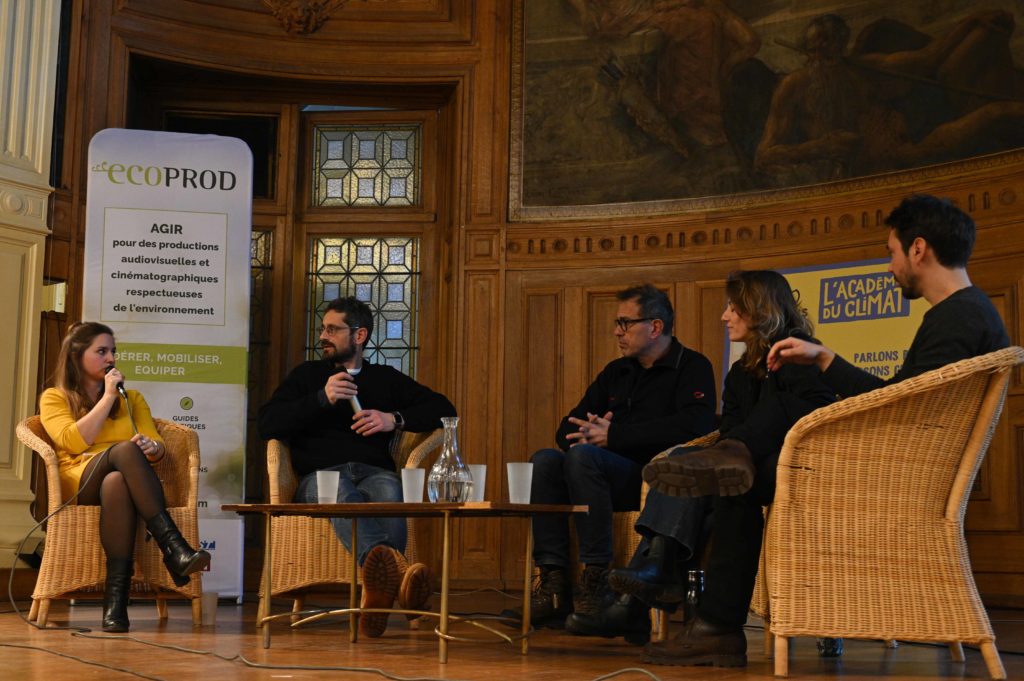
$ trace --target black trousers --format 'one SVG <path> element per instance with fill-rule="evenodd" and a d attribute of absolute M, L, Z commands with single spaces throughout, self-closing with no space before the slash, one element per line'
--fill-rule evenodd
<path fill-rule="evenodd" d="M 713 497 L 713 537 L 704 589 L 698 610 L 702 618 L 715 624 L 741 627 L 746 621 L 757 573 L 764 526 L 763 507 L 771 503 L 774 493 L 778 455 L 763 459 L 758 465 L 753 488 L 744 495 L 729 497 Z"/>

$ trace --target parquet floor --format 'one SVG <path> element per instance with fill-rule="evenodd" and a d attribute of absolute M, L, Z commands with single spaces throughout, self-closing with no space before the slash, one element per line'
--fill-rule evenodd
<path fill-rule="evenodd" d="M 748 630 L 749 662 L 745 669 L 660 667 L 640 664 L 640 649 L 617 639 L 581 638 L 545 629 L 532 636 L 530 655 L 523 657 L 507 644 L 451 643 L 449 664 L 439 664 L 432 624 L 412 631 L 402 617 L 393 617 L 385 637 L 348 643 L 346 623 L 339 620 L 293 631 L 284 622 L 275 627 L 271 649 L 263 650 L 254 629 L 256 603 L 221 603 L 215 627 L 192 628 L 188 607 L 171 605 L 169 620 L 159 622 L 154 605 L 142 603 L 131 606 L 131 639 L 98 633 L 72 636 L 69 631 L 40 631 L 24 623 L 5 602 L 0 608 L 0 680 L 79 681 L 134 678 L 131 674 L 89 664 L 98 663 L 135 672 L 143 678 L 174 680 L 209 679 L 387 679 L 372 668 L 394 678 L 483 680 L 528 679 L 559 681 L 566 679 L 592 680 L 623 670 L 642 668 L 650 672 L 624 671 L 616 679 L 773 679 L 771 661 L 763 656 L 762 635 L 755 622 Z M 860 680 L 880 678 L 917 681 L 989 678 L 979 652 L 968 648 L 966 663 L 952 663 L 945 648 L 904 643 L 892 651 L 873 641 L 846 641 L 844 656 L 838 659 L 819 659 L 813 639 L 794 641 L 790 661 L 791 678 Z M 1009 679 L 1024 678 L 1024 611 L 1000 611 L 991 613 Z M 97 604 L 69 606 L 58 602 L 51 610 L 50 624 L 98 628 L 101 610 Z M 496 612 L 512 601 L 490 591 L 453 598 L 453 609 Z M 280 668 L 248 667 L 237 655 L 258 665 L 276 665 Z M 284 601 L 275 604 L 276 612 L 288 609 Z M 311 670 L 313 666 L 335 668 L 329 671 Z"/>

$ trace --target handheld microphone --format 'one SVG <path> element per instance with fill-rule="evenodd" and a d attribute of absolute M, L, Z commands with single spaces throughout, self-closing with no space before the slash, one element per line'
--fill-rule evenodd
<path fill-rule="evenodd" d="M 354 412 L 357 413 L 362 410 L 361 405 L 357 396 L 354 395 L 348 399 L 349 403 Z M 354 378 L 354 377 L 360 373 L 362 367 L 355 369 L 347 369 L 346 372 L 347 373 Z"/>
<path fill-rule="evenodd" d="M 123 381 L 119 381 L 116 385 L 116 389 L 119 394 L 127 401 L 127 396 Z M 105 375 L 115 368 L 112 364 L 106 368 L 104 371 Z"/>

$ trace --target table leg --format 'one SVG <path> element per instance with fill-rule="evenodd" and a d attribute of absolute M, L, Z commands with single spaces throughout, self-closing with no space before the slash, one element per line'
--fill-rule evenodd
<path fill-rule="evenodd" d="M 528 654 L 529 646 L 528 636 L 531 624 L 531 602 L 532 580 L 532 552 L 533 548 L 532 525 L 532 518 L 527 518 L 526 548 L 524 559 L 525 568 L 524 573 L 521 636 L 521 652 L 524 656 Z"/>
<path fill-rule="evenodd" d="M 271 529 L 272 517 L 269 513 L 265 515 L 265 523 L 263 581 L 263 598 L 265 598 L 265 607 L 261 609 L 264 617 L 259 623 L 262 630 L 262 647 L 266 650 L 270 645 L 270 622 L 267 618 L 271 615 L 271 604 L 272 600 L 271 585 L 271 573 L 272 563 L 271 538 L 272 534 Z"/>
<path fill-rule="evenodd" d="M 441 590 L 440 615 L 439 629 L 441 634 L 439 638 L 439 663 L 447 663 L 448 657 L 448 641 L 446 637 L 448 633 L 449 623 L 449 581 L 450 559 L 450 513 L 445 512 L 443 518 L 442 580 Z"/>
<path fill-rule="evenodd" d="M 349 615 L 349 630 L 350 642 L 355 643 L 358 638 L 358 615 L 354 610 L 357 606 L 357 601 L 358 573 L 359 569 L 358 560 L 358 538 L 357 519 L 352 517 L 351 559 L 352 557 L 349 603 L 349 607 L 352 611 Z"/>

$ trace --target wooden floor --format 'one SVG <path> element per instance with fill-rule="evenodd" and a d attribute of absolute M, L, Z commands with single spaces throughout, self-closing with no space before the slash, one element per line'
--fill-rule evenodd
<path fill-rule="evenodd" d="M 488 679 L 591 680 L 628 668 L 617 679 L 772 679 L 772 664 L 763 654 L 762 635 L 755 622 L 748 628 L 749 664 L 745 669 L 662 667 L 640 664 L 640 649 L 617 639 L 581 638 L 545 629 L 532 636 L 530 654 L 524 657 L 506 643 L 478 645 L 457 642 L 451 643 L 449 664 L 439 664 L 432 624 L 412 631 L 401 616 L 393 617 L 385 637 L 349 644 L 345 620 L 293 630 L 283 623 L 275 626 L 271 649 L 263 650 L 254 631 L 255 603 L 238 604 L 221 602 L 215 627 L 192 627 L 189 607 L 171 605 L 169 619 L 161 623 L 152 604 L 132 604 L 130 638 L 94 633 L 73 636 L 69 631 L 40 631 L 22 621 L 5 603 L 0 610 L 0 677 L 4 679 L 51 681 L 134 678 L 129 674 L 86 664 L 96 662 L 136 672 L 146 679 L 359 679 L 396 678 L 484 680 Z M 966 663 L 951 663 L 947 649 L 906 643 L 891 651 L 878 642 L 848 640 L 842 659 L 819 659 L 813 639 L 795 641 L 790 658 L 791 679 L 938 679 L 989 678 L 978 650 L 966 649 Z M 991 613 L 1009 679 L 1024 678 L 1024 611 L 1001 611 Z M 72 607 L 58 601 L 51 610 L 50 624 L 98 628 L 101 613 L 98 604 L 83 604 Z M 514 602 L 493 592 L 479 592 L 452 598 L 453 611 L 496 611 Z M 258 665 L 281 665 L 277 668 L 248 667 L 238 656 Z M 334 672 L 303 669 L 310 666 L 334 667 Z M 283 601 L 275 604 L 275 611 L 284 611 L 289 606 Z M 358 668 L 362 671 L 341 672 L 341 668 Z M 331 605 L 331 596 L 320 600 Z"/>

